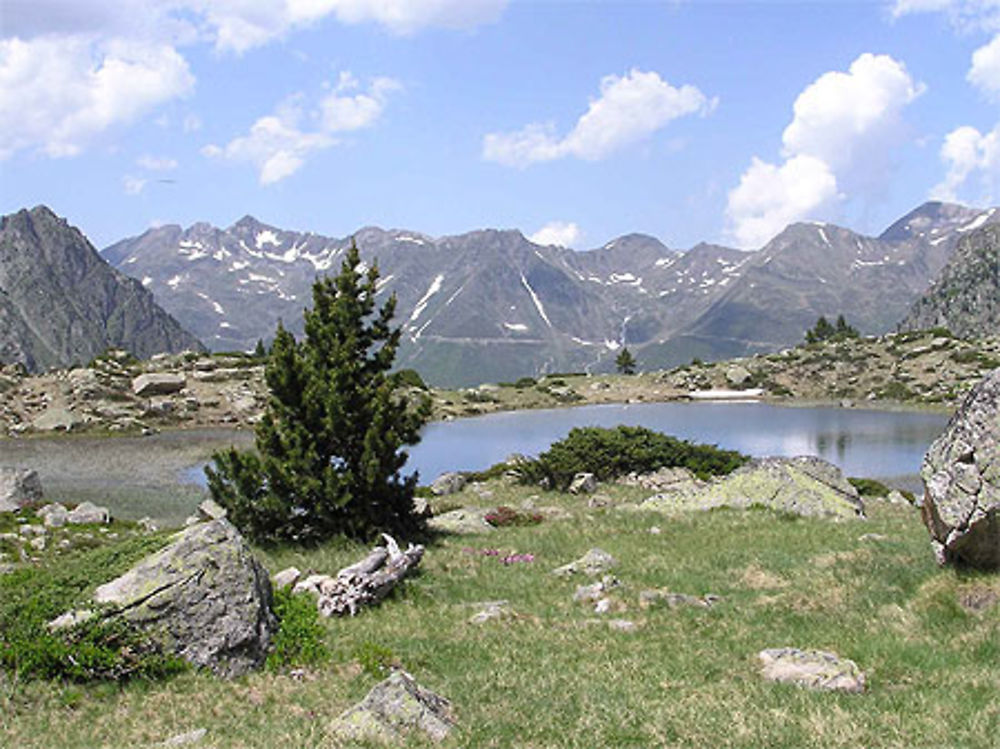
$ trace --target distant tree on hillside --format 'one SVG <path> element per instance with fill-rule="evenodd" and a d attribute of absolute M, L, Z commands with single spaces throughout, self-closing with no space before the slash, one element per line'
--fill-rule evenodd
<path fill-rule="evenodd" d="M 806 343 L 815 343 L 825 341 L 840 341 L 860 337 L 857 329 L 847 323 L 842 313 L 837 319 L 835 324 L 831 324 L 823 315 L 819 317 L 814 327 L 808 330 L 805 335 Z"/>
<path fill-rule="evenodd" d="M 620 374 L 631 375 L 635 373 L 637 364 L 635 359 L 627 347 L 623 347 L 616 358 L 615 362 L 617 370 Z"/>

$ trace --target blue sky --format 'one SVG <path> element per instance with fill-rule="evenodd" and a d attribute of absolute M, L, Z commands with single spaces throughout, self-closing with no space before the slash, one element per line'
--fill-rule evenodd
<path fill-rule="evenodd" d="M 279 227 L 343 236 L 365 225 L 405 228 L 436 236 L 487 227 L 518 228 L 539 240 L 586 250 L 632 230 L 651 234 L 677 249 L 703 240 L 757 248 L 792 220 L 829 220 L 872 234 L 930 197 L 984 206 L 1000 200 L 1000 0 L 882 0 L 721 2 L 700 0 L 3 0 L 0 51 L 0 210 L 6 213 L 43 202 L 79 226 L 99 247 L 162 223 L 229 225 L 248 213 Z"/>

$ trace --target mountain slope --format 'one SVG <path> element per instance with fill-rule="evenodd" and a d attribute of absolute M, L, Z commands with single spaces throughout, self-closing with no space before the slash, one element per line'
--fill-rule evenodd
<path fill-rule="evenodd" d="M 200 348 L 200 343 L 157 305 L 140 283 L 111 268 L 80 232 L 43 205 L 29 211 L 25 210 L 0 218 L 0 362 L 20 362 L 33 371 L 85 362 L 110 347 L 121 347 L 142 358 L 164 351 L 176 352 L 188 348 Z"/>
<path fill-rule="evenodd" d="M 378 262 L 381 274 L 380 294 L 397 294 L 397 322 L 405 329 L 398 365 L 417 368 L 430 382 L 462 386 L 554 371 L 608 371 L 620 346 L 628 344 L 644 368 L 673 366 L 697 358 L 716 359 L 778 349 L 800 341 L 819 315 L 844 315 L 865 334 L 890 331 L 940 272 L 959 238 L 976 226 L 1000 219 L 994 212 L 930 202 L 907 215 L 879 237 L 868 237 L 828 224 L 793 224 L 756 253 L 702 243 L 684 253 L 668 248 L 653 237 L 633 233 L 586 252 L 533 244 L 518 231 L 484 230 L 435 239 L 412 231 L 363 228 L 354 235 L 365 263 Z M 301 312 L 311 301 L 310 284 L 317 274 L 337 271 L 349 239 L 282 230 L 247 216 L 225 230 L 202 224 L 160 227 L 107 248 L 104 255 L 155 293 L 160 303 L 215 350 L 250 349 L 258 339 L 269 340 L 279 319 L 296 334 L 301 334 Z"/>
<path fill-rule="evenodd" d="M 974 338 L 995 335 L 1000 328 L 1000 224 L 986 224 L 964 236 L 934 286 L 916 302 L 900 326 L 903 331 L 944 326 L 960 337 Z"/>

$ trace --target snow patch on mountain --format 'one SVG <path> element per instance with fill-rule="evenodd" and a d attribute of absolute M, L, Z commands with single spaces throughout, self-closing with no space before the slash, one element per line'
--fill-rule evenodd
<path fill-rule="evenodd" d="M 520 275 L 521 283 L 528 292 L 540 316 L 551 329 L 553 326 L 546 313 L 541 301 L 533 289 L 530 285 L 522 272 Z"/>
<path fill-rule="evenodd" d="M 428 303 L 431 298 L 440 291 L 444 278 L 444 274 L 439 274 L 434 279 L 425 293 L 418 302 L 413 311 L 410 317 L 410 322 L 415 322 L 425 310 Z"/>
<path fill-rule="evenodd" d="M 255 236 L 255 244 L 258 249 L 263 249 L 265 245 L 279 246 L 280 242 L 275 232 L 268 230 L 262 230 Z"/>
<path fill-rule="evenodd" d="M 528 330 L 528 326 L 522 323 L 508 323 L 506 322 L 502 324 L 509 330 L 519 332 L 523 332 Z"/>

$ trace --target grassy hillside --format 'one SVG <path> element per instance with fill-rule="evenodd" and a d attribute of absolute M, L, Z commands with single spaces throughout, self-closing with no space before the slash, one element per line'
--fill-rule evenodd
<path fill-rule="evenodd" d="M 587 500 L 494 481 L 438 501 L 438 509 L 466 505 L 529 507 L 547 518 L 538 525 L 502 528 L 480 536 L 445 536 L 430 544 L 419 574 L 378 607 L 351 619 L 323 621 L 330 659 L 301 671 L 265 672 L 228 683 L 191 671 L 165 681 L 89 687 L 0 678 L 0 744 L 25 748 L 147 746 L 193 729 L 207 728 L 203 747 L 328 747 L 327 725 L 378 682 L 383 667 L 403 666 L 424 685 L 451 699 L 460 725 L 444 743 L 445 747 L 840 747 L 993 747 L 1000 732 L 1000 578 L 936 568 L 917 511 L 908 505 L 868 504 L 868 521 L 839 522 L 797 518 L 765 511 L 720 511 L 669 518 L 627 508 L 649 493 L 631 486 L 601 486 L 603 507 L 587 507 Z M 862 695 L 819 693 L 764 682 L 758 675 L 757 652 L 784 645 L 829 650 L 856 661 L 868 675 L 868 690 Z M 604 615 L 573 599 L 575 588 L 592 580 L 558 578 L 550 571 L 597 546 L 616 557 L 614 609 Z M 288 549 L 261 554 L 272 573 L 288 565 L 331 572 L 361 557 L 361 546 L 334 544 L 310 551 Z M 648 589 L 722 597 L 712 608 L 640 607 L 639 593 Z M 480 624 L 469 623 L 484 601 L 508 600 L 512 614 Z M 630 621 L 635 630 L 617 629 L 614 620 Z M 532 555 L 504 565 L 508 553 Z"/>

